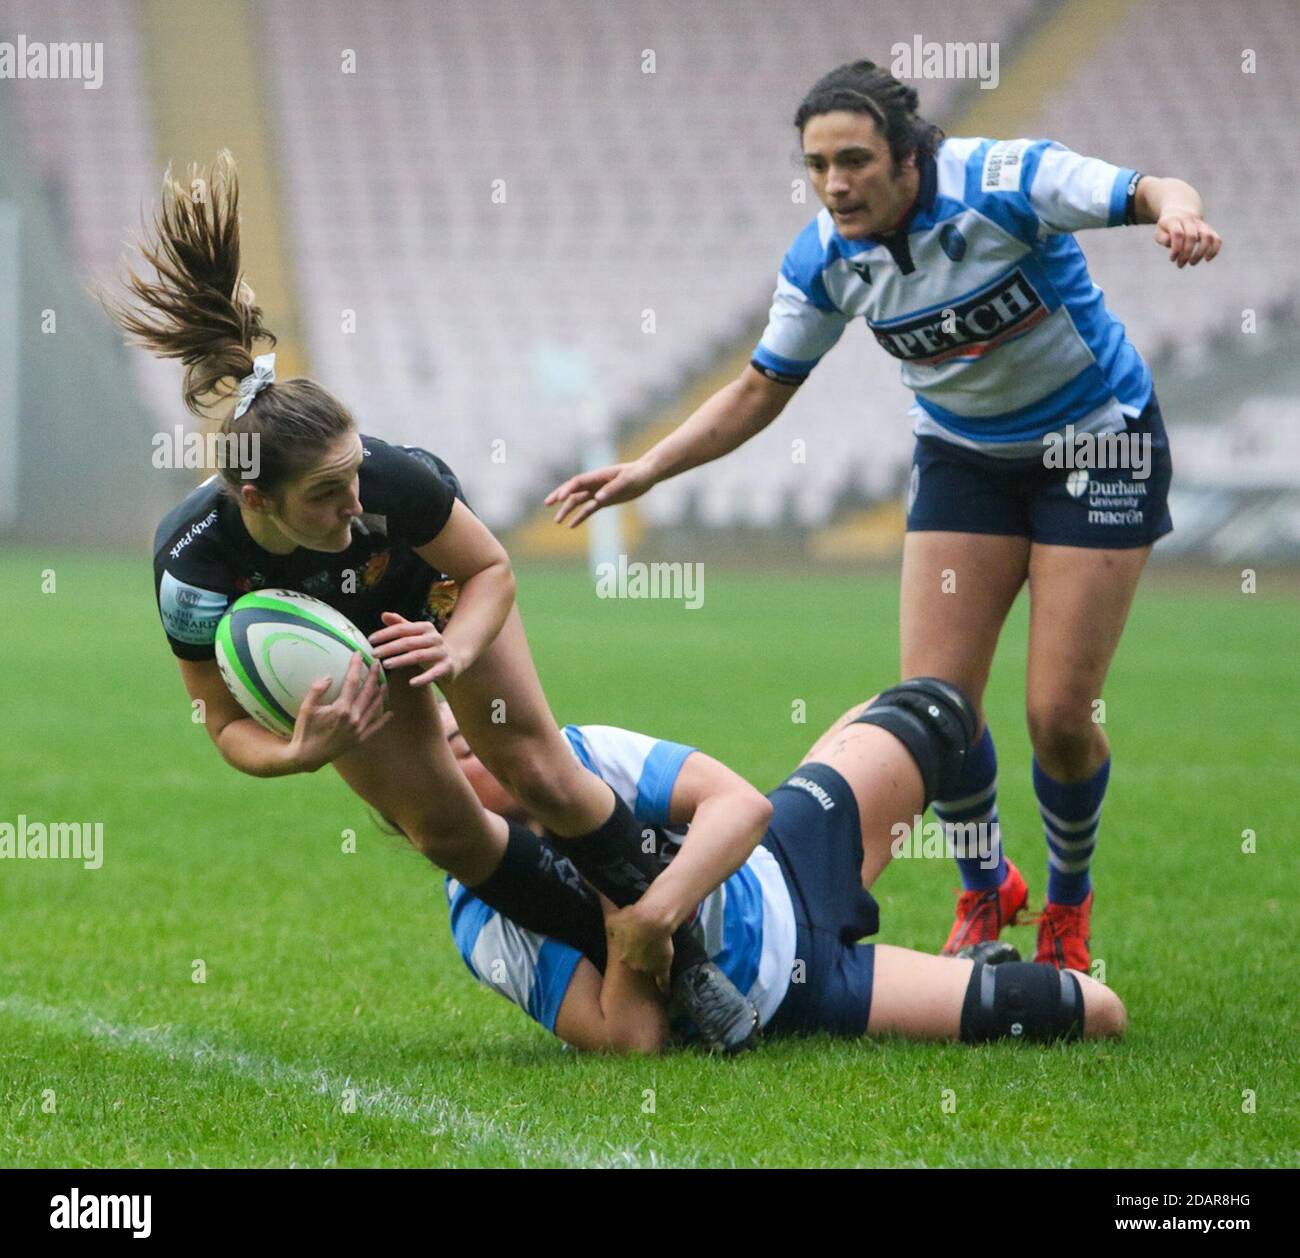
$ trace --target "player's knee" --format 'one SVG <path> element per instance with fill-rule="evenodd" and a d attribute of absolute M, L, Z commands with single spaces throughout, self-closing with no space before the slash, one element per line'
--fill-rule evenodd
<path fill-rule="evenodd" d="M 666 1031 L 661 1019 L 641 1018 L 630 1018 L 617 1027 L 608 1028 L 607 1051 L 622 1054 L 650 1056 L 660 1054 L 666 1049 L 668 1042 Z"/>
<path fill-rule="evenodd" d="M 383 828 L 392 833 L 404 836 L 414 849 L 440 868 L 447 870 L 459 867 L 474 850 L 475 844 L 464 828 L 450 825 L 447 818 L 433 815 L 406 816 L 400 824 L 385 816 Z"/>
<path fill-rule="evenodd" d="M 518 748 L 511 751 L 489 767 L 498 779 L 514 797 L 522 803 L 530 814 L 544 816 L 564 810 L 571 801 L 571 789 L 568 781 L 556 773 L 554 764 L 544 756 L 529 748 Z"/>
<path fill-rule="evenodd" d="M 1058 774 L 1085 773 L 1095 757 L 1098 743 L 1103 736 L 1099 726 L 1093 719 L 1091 705 L 1054 704 L 1030 705 L 1027 711 L 1027 720 L 1031 743 L 1038 761 L 1046 768 L 1054 768 Z"/>
<path fill-rule="evenodd" d="M 1007 962 L 999 965 L 977 964 L 972 971 L 961 1011 L 960 1037 L 963 1042 L 976 1044 L 1004 1038 L 1041 1042 L 1077 1039 L 1085 1032 L 1085 1003 L 1079 974 L 1047 965 L 1021 962 Z"/>
<path fill-rule="evenodd" d="M 916 762 L 923 781 L 926 805 L 935 798 L 948 798 L 960 780 L 965 759 L 979 726 L 978 712 L 964 693 L 954 685 L 936 678 L 920 677 L 906 680 L 897 686 L 881 692 L 855 723 L 880 725 L 900 739 Z"/>
<path fill-rule="evenodd" d="M 1118 1038 L 1124 1036 L 1127 1026 L 1127 1012 L 1122 1000 L 1106 985 L 1084 974 L 1077 974 L 1076 978 L 1080 986 L 1084 1002 L 1084 1033 L 1087 1038 Z"/>

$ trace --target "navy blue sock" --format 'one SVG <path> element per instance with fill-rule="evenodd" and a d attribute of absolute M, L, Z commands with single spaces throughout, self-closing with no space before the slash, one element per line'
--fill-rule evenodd
<path fill-rule="evenodd" d="M 1082 903 L 1091 890 L 1089 866 L 1094 851 L 1102 807 L 1110 770 L 1109 756 L 1092 777 L 1077 783 L 1060 783 L 1045 773 L 1035 757 L 1033 764 L 1033 782 L 1044 824 L 1049 856 L 1048 901 L 1071 906 Z"/>
<path fill-rule="evenodd" d="M 1002 850 L 996 801 L 997 783 L 997 760 L 993 739 L 986 724 L 981 737 L 966 755 L 961 779 L 950 799 L 931 803 L 935 814 L 944 824 L 949 847 L 957 851 L 956 861 L 965 890 L 984 890 L 998 887 L 1006 877 L 1007 869 Z"/>

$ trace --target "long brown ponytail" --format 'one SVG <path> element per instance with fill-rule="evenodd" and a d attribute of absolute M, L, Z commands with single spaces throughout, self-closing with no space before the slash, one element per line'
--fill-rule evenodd
<path fill-rule="evenodd" d="M 179 358 L 186 366 L 182 396 L 189 411 L 202 418 L 211 417 L 211 401 L 231 398 L 239 380 L 253 371 L 253 345 L 260 340 L 274 346 L 276 338 L 262 323 L 262 312 L 241 273 L 238 176 L 232 154 L 223 149 L 207 172 L 191 164 L 189 188 L 180 185 L 169 167 L 163 180 L 162 201 L 151 229 L 140 243 L 140 253 L 157 273 L 157 280 L 148 280 L 129 268 L 125 284 L 134 302 L 109 306 L 114 316 L 131 339 L 160 357 Z"/>
<path fill-rule="evenodd" d="M 125 300 L 103 299 L 109 313 L 132 340 L 160 357 L 180 359 L 185 366 L 183 400 L 189 412 L 202 419 L 214 419 L 224 411 L 223 433 L 257 433 L 261 471 L 255 483 L 262 491 L 273 495 L 285 481 L 312 464 L 332 441 L 356 426 L 350 412 L 321 386 L 303 377 L 265 387 L 239 420 L 232 417 L 239 381 L 253 372 L 255 344 L 276 344 L 241 268 L 239 184 L 234 157 L 223 149 L 208 169 L 190 165 L 188 188 L 173 178 L 170 167 L 164 176 L 161 205 L 139 244 L 139 254 L 158 276 L 149 280 L 128 267 Z M 236 468 L 222 467 L 219 472 L 233 491 L 244 482 Z"/>

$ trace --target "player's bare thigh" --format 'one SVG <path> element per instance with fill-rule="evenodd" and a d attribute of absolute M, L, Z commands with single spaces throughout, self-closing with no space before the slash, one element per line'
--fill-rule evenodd
<path fill-rule="evenodd" d="M 850 786 L 858 806 L 864 854 L 861 877 L 864 886 L 870 888 L 892 858 L 892 842 L 901 823 L 911 828 L 914 817 L 923 811 L 924 789 L 920 772 L 910 753 L 895 736 L 879 726 L 853 723 L 875 699 L 869 700 L 849 710 L 813 747 L 802 763 L 814 761 L 832 766 Z"/>
<path fill-rule="evenodd" d="M 1003 622 L 1028 572 L 1030 541 L 1024 537 L 935 531 L 908 532 L 904 544 L 900 605 L 901 677 L 934 676 L 958 685 L 982 713 L 982 697 Z"/>
<path fill-rule="evenodd" d="M 610 791 L 596 777 L 584 771 L 571 753 L 553 717 L 535 667 L 518 607 L 512 609 L 500 632 L 470 669 L 442 688 L 464 736 L 486 767 L 554 830 L 575 835 L 595 828 L 608 817 L 611 806 Z"/>
<path fill-rule="evenodd" d="M 470 886 L 482 881 L 497 865 L 506 841 L 506 824 L 485 812 L 456 763 L 443 732 L 431 686 L 410 687 L 401 674 L 389 678 L 389 706 L 394 719 L 364 743 L 332 762 L 348 785 L 383 817 L 396 824 L 426 857 Z"/>

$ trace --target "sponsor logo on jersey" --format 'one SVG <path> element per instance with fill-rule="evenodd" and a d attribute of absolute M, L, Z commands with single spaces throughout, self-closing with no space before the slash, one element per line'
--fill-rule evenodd
<path fill-rule="evenodd" d="M 215 640 L 217 626 L 226 608 L 228 600 L 225 594 L 201 588 L 179 580 L 165 570 L 159 589 L 159 607 L 165 630 L 174 640 L 192 645 L 207 645 Z"/>
<path fill-rule="evenodd" d="M 1002 141 L 992 145 L 985 156 L 981 187 L 983 192 L 1004 191 L 1014 191 L 1019 190 L 1023 155 L 1030 141 L 1023 140 Z"/>
<path fill-rule="evenodd" d="M 329 571 L 323 571 L 303 580 L 302 585 L 303 592 L 316 596 L 326 594 L 332 590 L 334 583 Z"/>
<path fill-rule="evenodd" d="M 855 259 L 847 259 L 849 265 L 854 272 L 868 285 L 872 283 L 872 278 L 869 265 L 865 260 Z"/>
<path fill-rule="evenodd" d="M 459 596 L 460 588 L 456 581 L 449 578 L 440 578 L 431 583 L 425 603 L 430 618 L 440 630 L 453 611 Z"/>
<path fill-rule="evenodd" d="M 966 242 L 965 238 L 957 227 L 951 223 L 944 226 L 940 233 L 939 240 L 940 246 L 948 257 L 954 262 L 960 262 L 966 253 Z"/>
<path fill-rule="evenodd" d="M 207 516 L 192 525 L 188 530 L 169 551 L 169 556 L 173 559 L 177 558 L 183 549 L 189 545 L 194 538 L 201 534 L 216 521 L 218 512 L 215 507 Z"/>
<path fill-rule="evenodd" d="M 370 556 L 361 571 L 361 582 L 365 589 L 372 590 L 378 585 L 383 578 L 391 561 L 391 551 L 383 550 Z"/>
<path fill-rule="evenodd" d="M 891 355 L 904 361 L 925 365 L 936 365 L 955 357 L 979 357 L 1006 341 L 1027 331 L 1048 315 L 1043 300 L 1019 267 L 981 291 L 953 305 L 905 320 L 884 324 L 868 323 L 878 342 Z"/>

